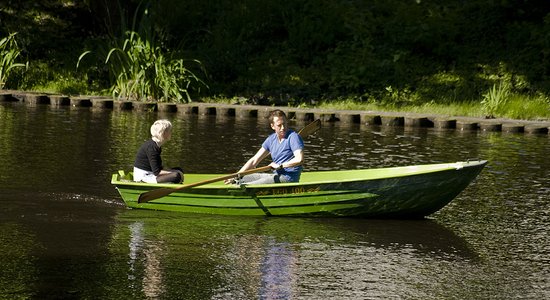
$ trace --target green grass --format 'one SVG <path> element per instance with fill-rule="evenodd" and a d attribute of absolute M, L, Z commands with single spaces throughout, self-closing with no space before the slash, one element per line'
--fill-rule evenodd
<path fill-rule="evenodd" d="M 329 102 L 325 101 L 316 106 L 316 108 L 339 110 L 359 110 L 382 111 L 397 111 L 419 113 L 455 116 L 482 117 L 486 117 L 486 112 L 481 100 L 460 103 L 454 102 L 442 104 L 433 102 L 416 105 L 395 106 L 393 105 L 383 105 L 372 103 L 363 103 L 352 100 L 337 100 Z M 545 96 L 534 96 L 515 94 L 511 94 L 506 102 L 499 105 L 493 111 L 493 117 L 500 118 L 531 120 L 550 120 L 550 99 Z"/>
<path fill-rule="evenodd" d="M 550 120 L 550 99 L 544 96 L 530 96 L 512 95 L 504 106 L 497 111 L 502 117 L 514 119 L 544 120 Z"/>
<path fill-rule="evenodd" d="M 38 82 L 27 90 L 53 94 L 72 95 L 98 95 L 98 92 L 90 90 L 88 86 L 84 80 L 77 79 L 74 76 L 58 74 L 55 76 L 55 80 L 51 80 Z"/>
<path fill-rule="evenodd" d="M 347 100 L 343 101 L 324 102 L 315 107 L 322 109 L 345 110 L 357 110 L 380 111 L 400 111 L 418 113 L 445 115 L 454 116 L 465 116 L 480 117 L 484 114 L 481 111 L 481 105 L 473 102 L 443 104 L 429 103 L 418 105 L 408 105 L 404 106 L 384 105 L 369 103 L 363 103 L 355 102 L 352 100 Z"/>
<path fill-rule="evenodd" d="M 453 116 L 461 116 L 480 117 L 484 116 L 481 110 L 481 104 L 473 102 L 467 102 L 463 103 L 438 104 L 430 103 L 424 104 L 420 106 L 410 106 L 404 107 L 399 110 L 410 112 L 442 115 Z"/>
<path fill-rule="evenodd" d="M 109 90 L 102 88 L 98 85 L 89 85 L 87 75 L 77 73 L 76 71 L 65 68 L 53 68 L 46 61 L 34 60 L 24 74 L 20 74 L 19 85 L 17 89 L 28 91 L 67 95 L 110 95 Z"/>

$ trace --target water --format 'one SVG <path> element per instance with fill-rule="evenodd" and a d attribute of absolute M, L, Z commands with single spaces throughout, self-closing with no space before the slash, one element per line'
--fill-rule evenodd
<path fill-rule="evenodd" d="M 548 233 L 550 222 L 550 140 L 548 136 L 495 133 L 444 131 L 328 124 L 306 141 L 306 170 L 334 170 L 456 161 L 471 158 L 488 159 L 489 164 L 469 187 L 445 208 L 424 221 L 379 220 L 233 217 L 192 215 L 126 209 L 116 191 L 110 184 L 110 175 L 118 169 L 131 169 L 136 148 L 147 138 L 150 124 L 159 117 L 170 118 L 175 127 L 172 139 L 163 149 L 166 166 L 182 166 L 187 172 L 214 173 L 234 172 L 254 153 L 270 130 L 264 120 L 187 116 L 168 114 L 105 111 L 71 108 L 31 107 L 18 103 L 2 103 L 0 109 L 0 211 L 0 299 L 328 299 L 541 299 L 550 297 L 550 239 Z M 297 129 L 306 124 L 292 123 Z"/>

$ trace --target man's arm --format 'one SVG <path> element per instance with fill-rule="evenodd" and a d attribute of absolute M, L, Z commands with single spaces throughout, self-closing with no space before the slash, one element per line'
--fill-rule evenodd
<path fill-rule="evenodd" d="M 261 147 L 255 155 L 246 162 L 238 172 L 240 172 L 255 168 L 261 161 L 269 155 L 269 151 L 268 151 L 262 147 Z"/>
<path fill-rule="evenodd" d="M 287 168 L 301 165 L 303 162 L 304 155 L 303 154 L 303 149 L 298 149 L 293 152 L 294 156 L 294 158 L 288 161 L 287 161 L 280 165 L 273 162 L 270 165 L 272 168 L 277 169 L 282 166 L 282 168 Z"/>

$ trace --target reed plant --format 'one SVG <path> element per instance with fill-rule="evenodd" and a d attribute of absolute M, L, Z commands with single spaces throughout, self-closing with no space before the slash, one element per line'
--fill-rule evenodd
<path fill-rule="evenodd" d="M 128 31 L 122 45 L 113 47 L 108 52 L 105 59 L 105 63 L 114 79 L 114 83 L 111 88 L 113 97 L 142 101 L 173 102 L 183 103 L 192 101 L 190 92 L 192 88 L 199 90 L 201 86 L 207 85 L 191 71 L 186 66 L 183 59 L 172 58 L 159 47 L 154 45 L 151 41 L 141 38 L 137 32 Z M 92 51 L 86 51 L 79 57 L 77 68 L 83 58 Z M 196 64 L 200 65 L 199 60 L 191 60 Z"/>
<path fill-rule="evenodd" d="M 500 81 L 498 85 L 494 84 L 483 96 L 483 100 L 481 101 L 482 109 L 484 113 L 487 118 L 494 118 L 502 111 L 508 100 L 510 96 L 511 91 L 509 82 L 504 81 Z"/>
<path fill-rule="evenodd" d="M 0 40 L 0 90 L 4 88 L 10 74 L 15 68 L 27 68 L 29 63 L 18 63 L 17 60 L 21 54 L 21 50 L 19 48 L 15 39 L 15 35 L 18 33 L 12 33 L 5 37 Z"/>

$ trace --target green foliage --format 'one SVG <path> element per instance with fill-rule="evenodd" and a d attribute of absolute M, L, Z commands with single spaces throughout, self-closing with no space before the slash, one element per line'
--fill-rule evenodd
<path fill-rule="evenodd" d="M 503 117 L 514 119 L 548 120 L 550 120 L 550 98 L 542 95 L 532 96 L 523 96 L 515 94 L 511 94 L 506 104 L 499 110 Z"/>
<path fill-rule="evenodd" d="M 78 1 L 53 0 L 39 1 L 10 1 L 10 8 L 0 7 L 0 34 L 19 28 L 18 39 L 26 57 L 36 64 L 36 59 L 48 65 L 28 71 L 18 87 L 51 87 L 74 91 L 84 85 L 88 91 L 100 92 L 108 88 L 117 95 L 150 100 L 156 97 L 164 101 L 189 101 L 203 85 L 193 74 L 208 70 L 202 77 L 210 85 L 208 97 L 224 96 L 230 98 L 247 99 L 252 103 L 286 105 L 311 105 L 321 100 L 332 101 L 351 99 L 359 103 L 399 107 L 480 103 L 498 81 L 506 81 L 512 95 L 549 95 L 550 88 L 550 2 L 516 1 L 452 0 L 448 1 L 352 0 L 256 0 L 182 1 L 178 0 Z M 150 48 L 149 56 L 157 59 L 157 63 L 136 56 L 141 67 L 134 68 L 129 57 L 135 54 L 131 48 Z M 74 62 L 84 49 L 92 49 L 100 60 L 81 59 L 79 72 L 74 74 Z M 509 103 L 489 114 L 504 116 Z M 182 72 L 189 76 L 190 81 L 178 81 Z M 201 64 L 181 58 L 195 57 Z M 136 85 L 137 79 L 153 86 Z M 105 61 L 113 48 L 119 49 L 111 53 L 107 65 Z M 133 39 L 125 32 L 137 32 Z M 151 77 L 153 69 L 162 75 Z M 79 79 L 86 84 L 76 84 Z M 488 97 L 484 103 L 490 106 Z"/>
<path fill-rule="evenodd" d="M 160 0 L 151 15 L 152 23 L 161 25 L 168 34 L 168 43 L 185 43 L 187 49 L 192 50 L 209 72 L 214 94 L 250 96 L 262 94 L 270 98 L 308 100 L 322 98 L 390 99 L 385 87 L 391 86 L 394 91 L 407 92 L 415 102 L 448 101 L 466 102 L 482 98 L 482 93 L 495 82 L 486 78 L 487 72 L 498 75 L 500 65 L 505 64 L 507 74 L 524 78 L 526 83 L 524 91 L 550 90 L 546 71 L 549 67 L 550 17 L 545 18 L 544 9 L 526 2 L 449 1 L 443 4 L 427 1 L 370 0 L 362 1 L 301 0 L 279 1 L 244 0 L 240 1 L 190 1 Z M 450 80 L 441 80 L 442 74 L 448 74 Z M 544 61 L 538 64 L 542 52 Z M 279 97 L 288 93 L 290 97 Z"/>
<path fill-rule="evenodd" d="M 317 108 L 339 110 L 362 110 L 385 111 L 400 111 L 417 113 L 434 114 L 454 116 L 462 116 L 481 117 L 480 113 L 481 107 L 480 103 L 470 102 L 442 104 L 434 103 L 427 103 L 420 105 L 405 105 L 398 107 L 389 102 L 384 104 L 379 102 L 366 103 L 352 99 L 337 99 L 339 100 L 323 101 L 316 106 Z"/>
<path fill-rule="evenodd" d="M 80 78 L 74 77 L 74 74 L 65 74 L 56 72 L 51 76 L 54 76 L 54 79 L 48 80 L 41 80 L 39 79 L 33 80 L 33 85 L 28 89 L 32 89 L 44 92 L 53 93 L 57 93 L 65 95 L 77 95 L 81 94 L 90 95 L 96 94 L 92 91 L 89 91 L 87 86 L 86 81 Z M 37 76 L 44 75 L 41 73 L 37 74 Z"/>
<path fill-rule="evenodd" d="M 383 96 L 383 103 L 387 103 L 394 106 L 398 107 L 415 103 L 416 96 L 409 88 L 397 89 L 390 86 L 386 87 L 386 92 Z"/>
<path fill-rule="evenodd" d="M 105 41 L 100 42 L 98 51 L 100 57 L 104 57 L 104 63 L 108 70 L 111 94 L 116 98 L 124 98 L 143 101 L 174 102 L 191 102 L 191 93 L 199 94 L 201 87 L 207 87 L 205 83 L 200 79 L 187 67 L 186 63 L 192 63 L 202 70 L 202 64 L 197 60 L 187 60 L 177 57 L 182 55 L 177 49 L 175 50 L 164 43 L 165 38 L 162 29 L 157 28 L 151 18 L 152 12 L 158 10 L 155 2 L 145 1 L 139 1 L 130 3 L 119 1 L 104 4 L 108 16 L 117 15 L 118 19 L 108 18 L 110 26 L 107 27 L 108 37 Z M 89 69 L 93 73 L 100 74 L 93 77 L 101 77 L 101 70 L 93 65 Z M 77 69 L 84 57 L 93 51 L 86 51 L 78 58 Z M 133 11 L 132 18 L 127 17 L 128 11 Z"/>
<path fill-rule="evenodd" d="M 456 116 L 482 117 L 481 112 L 481 104 L 477 102 L 452 102 L 443 104 L 431 102 L 420 105 L 409 106 L 401 107 L 399 111 L 407 111 L 416 113 L 437 114 L 439 115 Z"/>
<path fill-rule="evenodd" d="M 186 67 L 182 59 L 173 59 L 169 57 L 157 46 L 150 41 L 142 38 L 135 32 L 129 31 L 121 47 L 114 47 L 110 49 L 105 59 L 105 63 L 108 67 L 111 75 L 115 78 L 111 90 L 114 98 L 124 98 L 145 101 L 172 102 L 191 102 L 190 92 L 191 84 L 205 84 Z M 79 58 L 77 68 L 83 58 L 91 52 L 86 50 Z M 196 59 L 194 63 L 201 64 Z"/>
<path fill-rule="evenodd" d="M 506 82 L 500 81 L 499 85 L 494 84 L 483 96 L 483 100 L 481 102 L 482 108 L 484 113 L 487 118 L 493 118 L 497 116 L 507 102 L 509 98 L 510 94 L 510 85 Z"/>
<path fill-rule="evenodd" d="M 18 63 L 17 60 L 21 53 L 21 51 L 18 46 L 15 37 L 16 33 L 12 33 L 5 37 L 0 40 L 0 89 L 3 89 L 10 74 L 15 68 L 19 68 L 28 67 L 28 63 L 26 64 L 22 63 Z"/>

